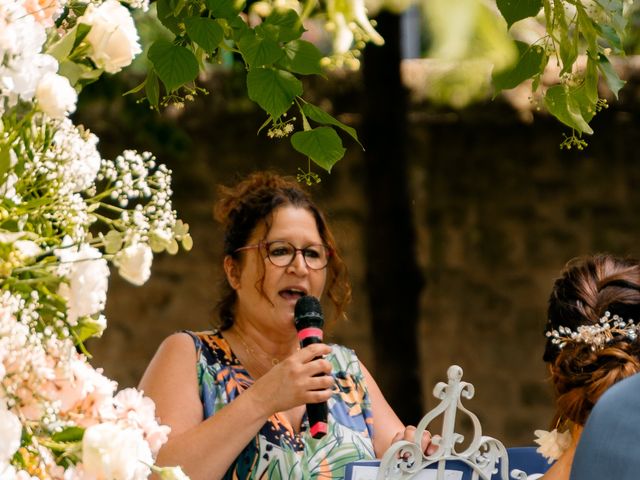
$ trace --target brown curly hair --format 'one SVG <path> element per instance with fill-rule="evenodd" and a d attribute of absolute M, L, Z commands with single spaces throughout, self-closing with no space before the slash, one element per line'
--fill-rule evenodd
<path fill-rule="evenodd" d="M 555 281 L 548 304 L 548 319 L 545 333 L 563 326 L 575 331 L 582 325 L 596 325 L 608 310 L 612 316 L 616 314 L 625 320 L 640 320 L 640 263 L 635 259 L 615 257 L 606 253 L 572 260 L 565 267 L 560 277 Z M 640 371 L 640 341 L 617 335 L 602 348 L 593 350 L 591 345 L 578 342 L 569 342 L 561 349 L 548 338 L 543 358 L 551 367 L 551 380 L 555 389 L 557 409 L 555 423 L 560 419 L 583 425 L 597 400 L 610 387 L 617 382 Z"/>
<path fill-rule="evenodd" d="M 218 199 L 214 207 L 214 218 L 224 226 L 224 255 L 239 259 L 238 248 L 245 246 L 252 233 L 261 225 L 265 226 L 265 237 L 269 230 L 272 214 L 277 208 L 288 205 L 308 210 L 314 217 L 322 241 L 332 250 L 327 269 L 327 281 L 325 287 L 325 292 L 331 303 L 332 309 L 329 320 L 334 321 L 342 316 L 351 298 L 351 289 L 346 266 L 338 252 L 335 240 L 324 215 L 312 200 L 310 196 L 295 179 L 279 175 L 273 172 L 255 172 L 232 187 L 218 186 Z M 216 307 L 219 319 L 219 329 L 224 330 L 230 328 L 234 322 L 234 311 L 237 298 L 236 292 L 225 279 L 222 288 L 222 297 Z M 264 271 L 255 287 L 263 294 Z"/>

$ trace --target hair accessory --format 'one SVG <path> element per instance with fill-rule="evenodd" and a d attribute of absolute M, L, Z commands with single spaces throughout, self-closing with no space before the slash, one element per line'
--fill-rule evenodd
<path fill-rule="evenodd" d="M 610 312 L 606 311 L 604 316 L 600 318 L 598 324 L 588 325 L 581 325 L 574 331 L 567 327 L 560 326 L 557 330 L 547 331 L 546 336 L 552 340 L 550 341 L 561 349 L 568 343 L 583 343 L 591 346 L 592 351 L 604 348 L 616 336 L 620 336 L 633 341 L 637 339 L 639 326 L 634 323 L 634 320 L 630 319 L 626 321 L 617 315 L 612 316 Z"/>
<path fill-rule="evenodd" d="M 568 430 L 560 432 L 555 428 L 551 431 L 539 430 L 535 430 L 534 433 L 537 438 L 533 441 L 540 446 L 535 450 L 546 458 L 548 463 L 558 460 L 566 450 L 570 447 L 572 438 L 570 433 Z"/>

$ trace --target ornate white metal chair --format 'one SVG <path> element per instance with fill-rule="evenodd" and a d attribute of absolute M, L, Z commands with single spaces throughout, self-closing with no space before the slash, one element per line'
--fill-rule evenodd
<path fill-rule="evenodd" d="M 400 441 L 393 444 L 385 453 L 380 462 L 376 480 L 405 480 L 426 478 L 440 480 L 450 478 L 461 478 L 465 480 L 527 480 L 527 472 L 515 469 L 509 477 L 509 456 L 507 450 L 499 440 L 482 434 L 481 426 L 477 416 L 462 405 L 462 398 L 471 399 L 474 395 L 475 390 L 472 384 L 462 381 L 463 370 L 459 366 L 453 365 L 447 371 L 448 383 L 438 382 L 433 391 L 434 396 L 440 400 L 440 404 L 426 414 L 417 426 L 414 442 Z M 425 455 L 422 450 L 420 440 L 430 424 L 441 415 L 443 416 L 441 434 L 432 441 L 439 447 L 432 455 Z M 464 441 L 464 436 L 456 432 L 456 418 L 459 412 L 465 415 L 471 420 L 473 431 L 470 443 L 463 451 L 458 452 L 455 447 Z M 450 477 L 452 471 L 461 472 L 454 477 Z M 432 471 L 428 476 L 426 470 Z"/>

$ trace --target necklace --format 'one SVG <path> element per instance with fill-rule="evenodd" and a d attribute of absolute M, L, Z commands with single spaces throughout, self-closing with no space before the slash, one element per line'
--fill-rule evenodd
<path fill-rule="evenodd" d="M 244 337 L 240 332 L 241 331 L 237 328 L 234 330 L 238 337 L 244 348 L 255 361 L 263 367 L 264 362 L 259 359 L 259 356 L 268 362 L 272 367 L 280 363 L 281 359 L 277 357 L 273 357 L 268 355 L 263 349 L 256 345 L 257 349 L 248 344 Z M 299 350 L 299 347 L 296 349 Z"/>

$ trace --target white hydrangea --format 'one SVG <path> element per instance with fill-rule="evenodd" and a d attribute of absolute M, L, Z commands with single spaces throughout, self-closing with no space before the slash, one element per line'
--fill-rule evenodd
<path fill-rule="evenodd" d="M 53 140 L 53 146 L 45 152 L 44 161 L 50 160 L 48 167 L 59 171 L 58 175 L 73 192 L 78 192 L 89 188 L 93 183 L 100 168 L 101 157 L 97 149 L 98 137 L 89 131 L 74 125 L 69 118 L 64 118 L 57 124 Z"/>
<path fill-rule="evenodd" d="M 50 72 L 55 73 L 58 68 L 58 63 L 51 55 L 42 54 L 42 48 L 46 38 L 46 32 L 44 26 L 25 10 L 23 4 L 14 0 L 0 0 L 0 50 L 3 54 L 4 61 L 0 64 L 0 114 L 6 109 L 17 104 L 18 100 L 30 101 L 34 97 L 38 83 L 45 73 Z"/>
<path fill-rule="evenodd" d="M 67 78 L 52 72 L 46 72 L 36 87 L 36 98 L 40 107 L 46 114 L 55 119 L 60 119 L 75 111 L 77 99 L 77 94 Z"/>

